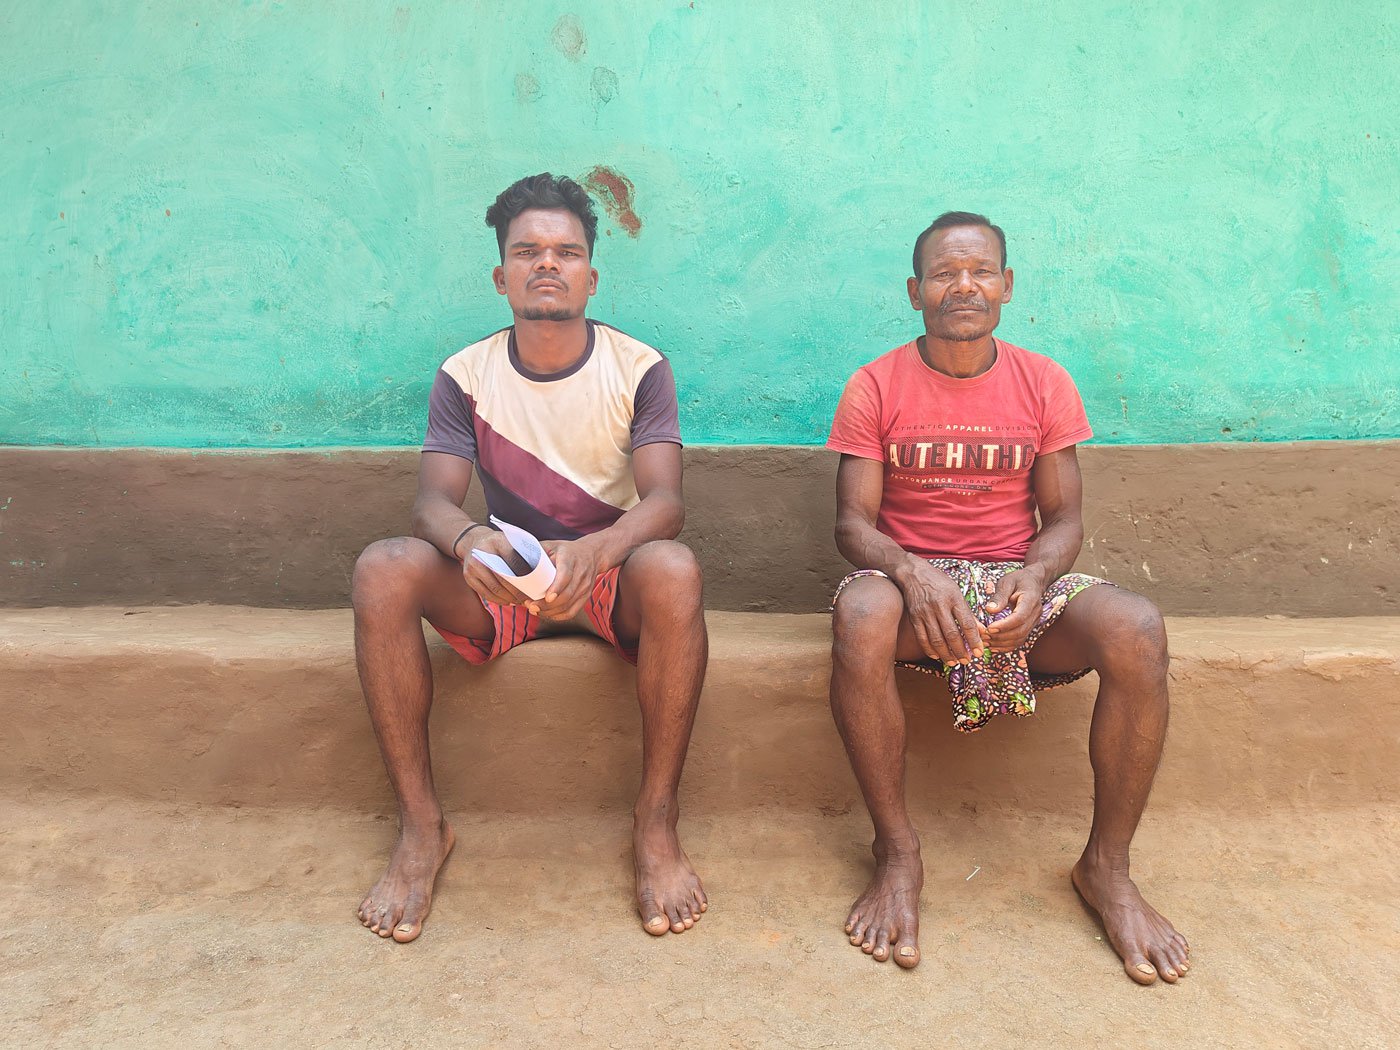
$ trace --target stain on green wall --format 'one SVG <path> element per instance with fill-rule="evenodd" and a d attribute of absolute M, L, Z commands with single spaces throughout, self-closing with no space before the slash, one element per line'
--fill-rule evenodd
<path fill-rule="evenodd" d="M 692 443 L 819 443 L 848 373 L 918 330 L 903 289 L 913 236 L 942 209 L 983 210 L 1006 228 L 1018 282 L 1000 334 L 1060 359 L 1077 379 L 1101 442 L 1152 442 L 1400 437 L 1400 107 L 1400 23 L 1393 2 L 1356 0 L 1325 12 L 1303 2 L 1106 4 L 1083 0 L 1021 5 L 970 2 L 525 4 L 217 3 L 53 1 L 0 14 L 0 443 L 217 447 L 416 444 L 433 372 L 444 356 L 509 321 L 488 280 L 496 245 L 481 217 L 497 190 L 536 170 L 626 180 L 630 212 L 611 207 L 595 257 L 603 278 L 593 314 L 666 350 L 679 378 L 684 433 Z"/>

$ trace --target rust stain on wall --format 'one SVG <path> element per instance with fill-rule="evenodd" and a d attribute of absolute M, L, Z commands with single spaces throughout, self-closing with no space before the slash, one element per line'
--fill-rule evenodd
<path fill-rule="evenodd" d="M 583 184 L 600 199 L 609 216 L 633 238 L 638 237 L 642 223 L 633 208 L 634 185 L 623 175 L 610 168 L 600 165 L 591 169 L 582 179 Z"/>

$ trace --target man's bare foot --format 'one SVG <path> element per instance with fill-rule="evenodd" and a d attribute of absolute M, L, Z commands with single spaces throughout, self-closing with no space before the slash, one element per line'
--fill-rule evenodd
<path fill-rule="evenodd" d="M 435 878 L 454 845 L 455 837 L 449 825 L 444 821 L 422 828 L 405 828 L 401 831 L 385 872 L 362 903 L 357 914 L 361 923 L 382 937 L 392 936 L 396 942 L 407 943 L 418 937 L 430 908 Z"/>
<path fill-rule="evenodd" d="M 852 944 L 860 946 L 865 953 L 882 963 L 892 956 L 899 966 L 910 969 L 918 965 L 921 958 L 918 943 L 920 897 L 923 883 L 923 871 L 918 841 L 914 839 L 911 846 L 890 847 L 877 839 L 872 848 L 876 858 L 875 874 L 867 889 L 854 903 L 844 928 Z"/>
<path fill-rule="evenodd" d="M 1169 983 L 1174 983 L 1188 972 L 1190 949 L 1186 940 L 1170 923 L 1145 901 L 1125 871 L 1114 871 L 1108 864 L 1097 862 L 1087 851 L 1071 871 L 1072 883 L 1084 902 L 1099 915 L 1108 939 L 1124 962 L 1124 969 L 1130 978 L 1142 985 L 1152 984 L 1159 975 Z"/>
<path fill-rule="evenodd" d="M 638 906 L 644 928 L 650 934 L 660 936 L 668 932 L 681 933 L 693 927 L 709 905 L 701 883 L 688 858 L 680 846 L 674 823 L 676 809 L 673 804 L 669 809 L 670 817 L 643 818 L 637 815 L 634 825 L 634 856 Z"/>

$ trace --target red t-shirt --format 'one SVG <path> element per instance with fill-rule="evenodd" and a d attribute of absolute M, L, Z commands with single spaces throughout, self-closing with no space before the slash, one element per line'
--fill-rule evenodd
<path fill-rule="evenodd" d="M 987 373 L 961 380 L 930 369 L 911 340 L 859 369 L 848 382 L 837 409 L 827 447 L 838 452 L 884 462 L 884 488 L 876 527 L 906 550 L 924 557 L 951 557 L 984 561 L 1022 561 L 1037 529 L 1030 469 L 1036 457 L 1060 450 L 1093 436 L 1080 396 L 1067 371 L 1050 358 L 995 339 L 997 358 Z"/>

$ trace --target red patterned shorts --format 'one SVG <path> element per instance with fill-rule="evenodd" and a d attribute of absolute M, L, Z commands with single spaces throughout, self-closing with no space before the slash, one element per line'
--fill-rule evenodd
<path fill-rule="evenodd" d="M 474 665 L 481 665 L 538 636 L 542 619 L 522 606 L 502 605 L 482 599 L 482 604 L 492 618 L 495 629 L 492 638 L 474 639 L 452 633 L 434 624 L 434 628 L 465 660 Z M 613 646 L 622 658 L 632 664 L 637 664 L 637 649 L 623 646 L 617 636 L 613 622 L 613 615 L 616 602 L 620 565 L 596 577 L 590 596 L 585 604 L 585 613 L 596 634 Z"/>

